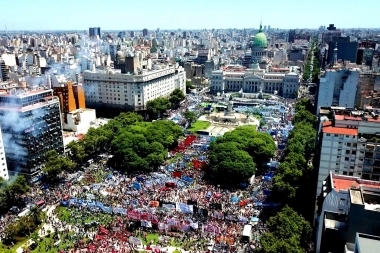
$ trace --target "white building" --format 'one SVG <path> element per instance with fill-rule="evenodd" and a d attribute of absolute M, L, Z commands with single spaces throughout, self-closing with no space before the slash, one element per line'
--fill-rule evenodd
<path fill-rule="evenodd" d="M 63 121 L 62 120 L 63 129 L 65 130 L 69 130 L 74 132 L 77 134 L 86 134 L 91 125 L 91 123 L 95 121 L 96 119 L 96 110 L 92 109 L 86 109 L 88 108 L 82 109 L 83 108 L 67 113 L 66 118 L 67 122 Z"/>
<path fill-rule="evenodd" d="M 163 65 L 153 65 L 152 70 L 143 70 L 134 74 L 122 74 L 117 70 L 103 70 L 85 71 L 83 74 L 83 88 L 85 92 L 86 102 L 89 108 L 115 108 L 123 110 L 144 110 L 147 102 L 159 97 L 167 97 L 175 89 L 181 89 L 184 93 L 186 89 L 186 79 L 183 67 L 176 68 L 175 66 Z"/>
<path fill-rule="evenodd" d="M 5 179 L 3 180 L 8 180 L 9 178 L 8 171 L 5 154 L 4 147 L 3 139 L 2 135 L 1 130 L 0 128 L 0 178 Z"/>
<path fill-rule="evenodd" d="M 253 65 L 253 69 L 246 69 L 239 65 L 230 65 L 221 70 L 213 71 L 211 75 L 211 79 L 210 90 L 215 93 L 239 92 L 242 88 L 244 93 L 257 93 L 261 91 L 265 93 L 269 93 L 273 94 L 276 93 L 287 98 L 291 98 L 295 97 L 300 85 L 300 77 L 296 72 L 280 73 L 275 73 L 267 72 L 263 69 L 261 69 L 257 63 Z"/>
<path fill-rule="evenodd" d="M 318 114 L 320 107 L 324 107 L 337 106 L 349 108 L 355 108 L 355 100 L 356 94 L 360 71 L 357 67 L 353 69 L 346 69 L 330 70 L 326 70 L 325 74 L 320 79 L 319 89 L 318 96 Z"/>
<path fill-rule="evenodd" d="M 336 110 L 340 113 L 333 116 L 333 120 L 322 123 L 321 145 L 319 170 L 317 192 L 317 196 L 320 194 L 323 181 L 331 172 L 341 175 L 353 176 L 376 181 L 380 181 L 380 138 L 378 138 L 380 124 L 380 120 L 377 115 L 377 109 L 371 112 L 359 111 L 349 111 L 342 109 Z"/>

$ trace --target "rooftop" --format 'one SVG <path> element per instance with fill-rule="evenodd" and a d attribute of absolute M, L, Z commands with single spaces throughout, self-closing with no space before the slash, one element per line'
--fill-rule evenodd
<path fill-rule="evenodd" d="M 349 176 L 334 174 L 332 172 L 332 186 L 336 191 L 345 190 L 352 188 L 356 188 L 363 187 L 375 189 L 380 189 L 380 181 L 374 181 L 361 179 L 357 177 Z"/>
<path fill-rule="evenodd" d="M 357 244 L 359 251 L 357 252 L 362 253 L 375 253 L 379 252 L 380 246 L 380 237 L 370 235 L 360 234 L 358 232 L 357 237 L 356 244 Z"/>
<path fill-rule="evenodd" d="M 348 135 L 352 135 L 357 136 L 358 134 L 358 129 L 348 128 L 335 127 L 331 126 L 331 122 L 325 122 L 323 124 L 323 133 L 334 134 Z M 328 124 L 330 123 L 330 125 Z"/>
<path fill-rule="evenodd" d="M 29 96 L 38 94 L 47 92 L 48 91 L 52 92 L 52 90 L 51 89 L 47 89 L 41 88 L 43 89 L 28 90 L 26 89 L 18 90 L 14 92 L 8 92 L 4 90 L 0 90 L 0 97 L 11 97 L 20 98 L 27 97 Z"/>
<path fill-rule="evenodd" d="M 59 101 L 58 97 L 54 96 L 47 96 L 49 97 L 40 98 L 42 99 L 38 102 L 31 105 L 25 106 L 20 108 L 16 107 L 8 107 L 0 106 L 0 111 L 13 111 L 24 112 L 36 109 L 40 107 L 42 107 L 52 103 L 57 102 Z"/>

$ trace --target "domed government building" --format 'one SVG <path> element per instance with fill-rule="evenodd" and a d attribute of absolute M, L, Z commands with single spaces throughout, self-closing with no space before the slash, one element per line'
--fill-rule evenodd
<path fill-rule="evenodd" d="M 266 69 L 268 62 L 268 42 L 265 34 L 262 29 L 262 25 L 260 23 L 260 28 L 254 39 L 250 41 L 251 55 L 252 63 L 255 64 L 259 64 L 261 68 Z"/>
<path fill-rule="evenodd" d="M 232 65 L 223 65 L 220 70 L 213 71 L 210 80 L 210 91 L 215 94 L 233 93 L 238 92 L 244 94 L 254 93 L 256 94 L 260 93 L 277 94 L 286 98 L 293 98 L 297 96 L 300 83 L 300 74 L 296 68 L 287 66 L 281 67 L 282 68 L 272 66 L 273 62 L 269 56 L 270 50 L 269 50 L 267 38 L 262 29 L 262 25 L 260 23 L 260 28 L 257 34 L 249 39 L 243 65 L 236 64 Z"/>

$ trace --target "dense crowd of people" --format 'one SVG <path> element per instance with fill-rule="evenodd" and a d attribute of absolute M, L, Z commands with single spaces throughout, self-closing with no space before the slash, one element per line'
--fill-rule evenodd
<path fill-rule="evenodd" d="M 224 189 L 203 180 L 203 176 L 207 167 L 208 146 L 211 140 L 207 137 L 199 137 L 187 136 L 181 147 L 172 151 L 170 160 L 158 171 L 133 177 L 123 175 L 104 166 L 104 160 L 93 164 L 83 174 L 76 174 L 76 180 L 69 180 L 74 176 L 66 175 L 67 180 L 59 187 L 48 187 L 42 186 L 34 187 L 24 198 L 30 203 L 39 203 L 48 207 L 62 205 L 68 208 L 70 215 L 66 220 L 59 220 L 54 210 L 47 215 L 46 222 L 50 224 L 54 231 L 66 231 L 60 241 L 72 240 L 74 247 L 60 252 L 79 252 L 83 250 L 91 252 L 129 252 L 136 250 L 168 251 L 172 238 L 181 243 L 183 250 L 194 252 L 216 251 L 225 252 L 234 252 L 242 249 L 246 252 L 253 252 L 258 245 L 260 235 L 266 231 L 266 227 L 261 218 L 263 207 L 275 208 L 277 204 L 267 202 L 266 197 L 270 195 L 271 179 L 282 155 L 282 149 L 278 149 L 268 167 L 268 171 L 261 176 L 253 176 L 248 183 L 244 182 L 237 188 Z M 285 143 L 293 111 L 288 109 L 279 122 L 267 122 L 267 128 L 261 130 L 270 133 L 278 144 Z M 248 224 L 252 225 L 253 238 L 248 242 L 241 241 L 243 227 Z M 1 229 L 17 219 L 17 215 L 8 215 L 0 221 Z M 91 182 L 90 178 L 99 170 L 106 172 L 102 182 Z M 159 241 L 149 242 L 147 234 L 150 230 L 160 234 Z M 202 100 L 200 96 L 190 104 L 183 104 L 187 107 L 191 105 L 200 110 L 199 104 Z M 288 107 L 294 101 L 283 101 Z M 181 108 L 174 113 L 182 112 Z M 81 178 L 81 183 L 75 183 Z M 146 247 L 142 246 L 144 240 Z M 0 229 L 0 234 L 5 232 Z"/>

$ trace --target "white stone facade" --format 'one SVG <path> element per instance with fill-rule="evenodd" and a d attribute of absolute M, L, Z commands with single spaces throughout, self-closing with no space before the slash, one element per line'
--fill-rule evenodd
<path fill-rule="evenodd" d="M 148 71 L 143 71 L 142 74 L 134 75 L 123 74 L 110 71 L 104 71 L 96 70 L 95 72 L 85 71 L 83 74 L 83 87 L 86 98 L 86 102 L 89 108 L 92 108 L 97 105 L 99 106 L 132 110 L 144 110 L 147 103 L 149 101 L 159 97 L 167 97 L 175 89 L 181 89 L 185 94 L 186 88 L 186 76 L 183 68 L 176 68 L 171 66 L 167 66 L 160 69 Z"/>
<path fill-rule="evenodd" d="M 265 73 L 267 72 L 256 65 L 253 69 L 247 69 L 244 71 L 233 71 L 233 68 L 226 71 L 221 70 L 213 71 L 211 75 L 210 91 L 214 93 L 220 92 L 218 93 L 239 92 L 242 88 L 244 93 L 256 93 L 261 92 L 273 94 L 276 93 L 281 96 L 288 98 L 295 98 L 300 85 L 300 77 L 296 72 L 280 73 Z"/>

